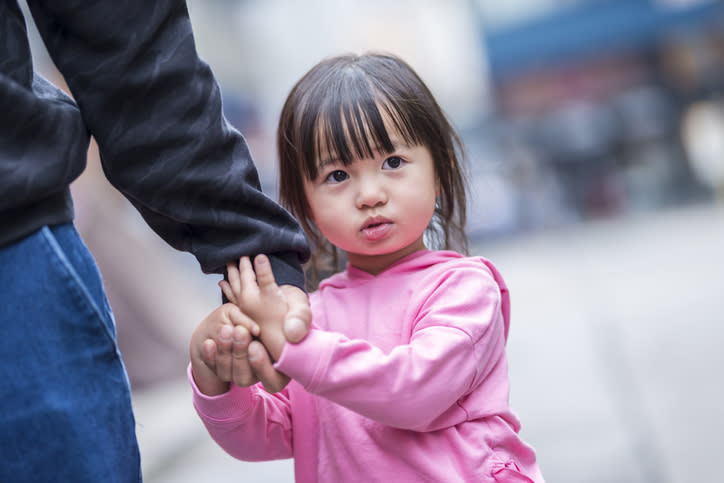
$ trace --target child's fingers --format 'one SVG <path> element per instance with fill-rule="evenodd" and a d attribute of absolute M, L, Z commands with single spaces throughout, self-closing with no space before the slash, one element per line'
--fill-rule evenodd
<path fill-rule="evenodd" d="M 241 257 L 239 264 L 241 284 L 243 290 L 250 290 L 256 287 L 256 276 L 252 267 L 249 257 Z"/>
<path fill-rule="evenodd" d="M 201 349 L 201 358 L 204 363 L 211 369 L 215 372 L 216 362 L 216 345 L 213 339 L 207 339 L 203 341 Z"/>
<path fill-rule="evenodd" d="M 237 386 L 246 387 L 255 384 L 258 380 L 254 374 L 248 359 L 248 348 L 249 344 L 252 340 L 251 334 L 242 326 L 237 326 L 234 328 L 232 350 L 232 363 L 233 381 Z"/>
<path fill-rule="evenodd" d="M 277 290 L 277 286 L 275 280 L 268 257 L 266 255 L 260 254 L 255 257 L 254 261 L 254 265 L 256 272 L 256 280 L 260 289 L 263 290 Z"/>
<path fill-rule="evenodd" d="M 270 357 L 266 349 L 262 343 L 258 341 L 252 341 L 249 345 L 248 351 L 249 355 L 249 363 L 253 370 L 255 375 L 262 383 L 267 391 L 271 393 L 279 392 L 286 386 L 289 381 L 288 377 L 274 368 Z"/>
<path fill-rule="evenodd" d="M 237 300 L 229 282 L 225 280 L 221 280 L 218 284 L 224 294 L 229 301 L 234 304 L 237 304 Z"/>
<path fill-rule="evenodd" d="M 227 263 L 227 276 L 229 285 L 232 291 L 235 296 L 235 300 L 239 300 L 238 299 L 237 295 L 241 293 L 241 284 L 239 270 L 238 266 L 234 263 Z"/>
<path fill-rule="evenodd" d="M 224 324 L 219 328 L 215 342 L 216 346 L 216 360 L 215 371 L 218 378 L 225 382 L 230 382 L 232 379 L 232 342 L 233 326 L 230 324 Z"/>
<path fill-rule="evenodd" d="M 231 305 L 228 312 L 229 321 L 235 326 L 241 326 L 245 328 L 248 332 L 254 336 L 260 336 L 260 328 L 258 324 L 248 316 L 242 312 L 240 308 L 235 305 Z"/>
<path fill-rule="evenodd" d="M 289 285 L 282 285 L 280 288 L 288 305 L 288 311 L 285 318 L 284 329 L 285 336 L 289 342 L 297 343 L 304 339 L 309 331 L 312 318 L 311 310 L 309 304 L 308 295 L 298 287 Z"/>

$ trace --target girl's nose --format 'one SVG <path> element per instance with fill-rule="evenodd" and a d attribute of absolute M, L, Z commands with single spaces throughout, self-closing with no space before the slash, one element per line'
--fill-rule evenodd
<path fill-rule="evenodd" d="M 381 183 L 374 179 L 360 179 L 359 182 L 357 197 L 356 202 L 357 208 L 367 208 L 385 204 L 388 200 L 387 191 Z"/>

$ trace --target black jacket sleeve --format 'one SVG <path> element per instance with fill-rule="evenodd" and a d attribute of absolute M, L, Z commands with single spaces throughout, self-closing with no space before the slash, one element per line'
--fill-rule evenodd
<path fill-rule="evenodd" d="M 130 200 L 154 231 L 175 248 L 194 253 L 205 273 L 223 273 L 225 263 L 242 255 L 269 254 L 278 284 L 289 283 L 304 288 L 301 264 L 309 258 L 309 248 L 302 230 L 292 216 L 261 191 L 257 173 L 244 139 L 223 117 L 219 87 L 208 65 L 198 57 L 185 1 L 174 0 L 138 0 L 116 1 L 64 0 L 49 1 L 29 0 L 28 4 L 49 52 L 79 106 L 83 120 L 98 143 L 104 171 L 110 182 Z"/>

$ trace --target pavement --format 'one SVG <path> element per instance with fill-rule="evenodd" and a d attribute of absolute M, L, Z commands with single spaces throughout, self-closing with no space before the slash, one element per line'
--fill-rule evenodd
<path fill-rule="evenodd" d="M 578 225 L 511 239 L 477 244 L 473 251 L 494 260 L 506 279 L 512 295 L 512 323 L 508 346 L 512 404 L 522 422 L 521 436 L 535 448 L 546 481 L 560 483 L 680 483 L 720 481 L 717 461 L 724 447 L 724 387 L 718 374 L 724 363 L 724 204 L 711 203 Z M 177 378 L 133 393 L 146 483 L 229 482 L 293 482 L 292 462 L 243 463 L 226 455 L 208 436 L 191 407 L 191 394 L 182 367 Z"/>

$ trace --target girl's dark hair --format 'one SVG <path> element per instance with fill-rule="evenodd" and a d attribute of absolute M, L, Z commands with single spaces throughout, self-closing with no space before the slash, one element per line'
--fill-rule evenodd
<path fill-rule="evenodd" d="M 462 172 L 463 147 L 459 137 L 424 82 L 408 64 L 396 56 L 380 53 L 369 53 L 364 55 L 343 55 L 325 59 L 313 67 L 294 85 L 283 106 L 277 132 L 280 202 L 299 220 L 309 237 L 313 252 L 308 278 L 311 290 L 318 283 L 319 277 L 341 269 L 337 249 L 327 242 L 312 221 L 309 205 L 305 195 L 304 178 L 311 180 L 317 177 L 320 154 L 327 153 L 347 165 L 358 159 L 371 157 L 377 148 L 389 153 L 394 150 L 384 119 L 409 146 L 425 146 L 431 153 L 440 191 L 433 218 L 426 232 L 428 247 L 435 249 L 453 249 L 467 255 L 467 239 L 465 233 L 466 211 L 466 182 Z"/>

